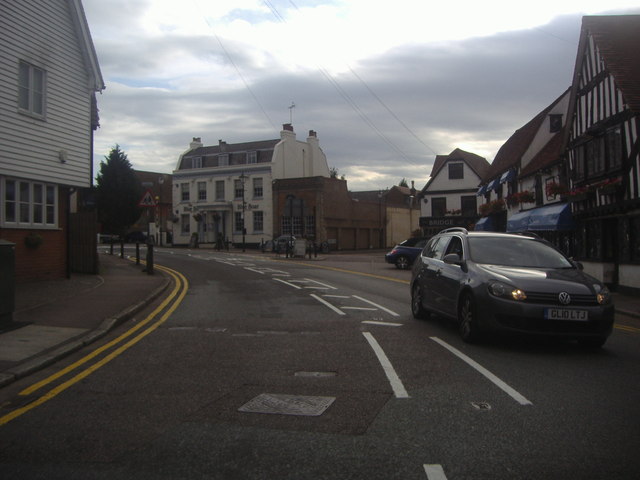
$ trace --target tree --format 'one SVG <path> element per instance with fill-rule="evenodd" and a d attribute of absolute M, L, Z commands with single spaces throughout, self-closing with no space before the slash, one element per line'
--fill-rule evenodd
<path fill-rule="evenodd" d="M 100 164 L 100 170 L 96 178 L 96 200 L 99 220 L 102 225 L 103 231 L 124 236 L 126 229 L 137 221 L 141 214 L 141 209 L 138 205 L 143 192 L 141 185 L 125 153 L 116 145 Z"/>
<path fill-rule="evenodd" d="M 408 187 L 408 184 L 406 179 L 404 178 L 400 181 L 399 186 L 404 187 Z"/>

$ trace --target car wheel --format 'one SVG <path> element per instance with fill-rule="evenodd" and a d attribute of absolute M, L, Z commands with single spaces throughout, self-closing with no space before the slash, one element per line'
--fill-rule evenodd
<path fill-rule="evenodd" d="M 477 341 L 479 337 L 479 331 L 477 313 L 475 302 L 472 296 L 467 293 L 462 296 L 458 310 L 459 330 L 461 338 L 468 343 L 473 343 Z"/>
<path fill-rule="evenodd" d="M 411 296 L 411 305 L 412 315 L 417 319 L 428 319 L 430 315 L 428 311 L 422 306 L 422 290 L 419 284 L 415 283 L 412 289 Z"/>
<path fill-rule="evenodd" d="M 595 349 L 600 348 L 606 343 L 608 337 L 588 337 L 586 338 L 582 338 L 578 339 L 578 344 L 583 347 L 587 348 L 591 348 Z"/>
<path fill-rule="evenodd" d="M 399 256 L 396 260 L 396 267 L 399 269 L 408 269 L 410 264 L 409 259 L 405 256 Z"/>

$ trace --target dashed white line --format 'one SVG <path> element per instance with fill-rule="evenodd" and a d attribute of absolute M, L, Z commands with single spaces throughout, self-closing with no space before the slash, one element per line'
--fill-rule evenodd
<path fill-rule="evenodd" d="M 425 470 L 428 480 L 446 480 L 447 478 L 441 465 L 437 464 L 424 464 L 423 466 Z"/>
<path fill-rule="evenodd" d="M 503 381 L 486 369 L 472 359 L 444 341 L 436 337 L 430 337 L 431 339 L 445 348 L 472 367 L 509 395 L 515 400 L 522 405 L 532 405 L 532 403 L 522 395 Z"/>
<path fill-rule="evenodd" d="M 279 278 L 273 278 L 273 280 L 277 281 L 292 287 L 296 289 L 300 289 L 303 288 L 294 284 L 283 280 Z"/>
<path fill-rule="evenodd" d="M 314 294 L 310 294 L 310 296 L 314 298 L 340 315 L 346 315 L 342 310 L 334 306 L 330 303 L 326 301 L 318 296 Z"/>
<path fill-rule="evenodd" d="M 370 332 L 363 332 L 363 334 L 369 343 L 377 357 L 390 383 L 396 397 L 397 398 L 410 398 L 403 384 L 384 351 Z"/>

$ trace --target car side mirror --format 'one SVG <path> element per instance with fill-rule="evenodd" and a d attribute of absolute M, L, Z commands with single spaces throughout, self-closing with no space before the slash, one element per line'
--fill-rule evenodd
<path fill-rule="evenodd" d="M 443 261 L 448 264 L 462 265 L 463 262 L 459 254 L 455 253 L 451 253 L 444 256 Z"/>

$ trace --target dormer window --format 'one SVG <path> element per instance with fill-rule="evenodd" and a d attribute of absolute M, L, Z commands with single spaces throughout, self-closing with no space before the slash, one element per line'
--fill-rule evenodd
<path fill-rule="evenodd" d="M 556 133 L 562 130 L 562 123 L 563 115 L 561 114 L 550 114 L 549 117 L 550 133 Z"/>
<path fill-rule="evenodd" d="M 219 155 L 218 156 L 218 166 L 228 166 L 229 164 L 229 158 L 228 154 L 221 154 Z"/>
<path fill-rule="evenodd" d="M 448 165 L 449 171 L 449 178 L 450 180 L 457 179 L 463 179 L 464 177 L 464 164 L 462 163 L 451 163 Z"/>
<path fill-rule="evenodd" d="M 253 164 L 257 163 L 257 152 L 255 151 L 249 151 L 251 152 L 247 152 L 247 164 Z"/>
<path fill-rule="evenodd" d="M 202 168 L 202 157 L 193 157 L 192 160 L 192 168 Z"/>

